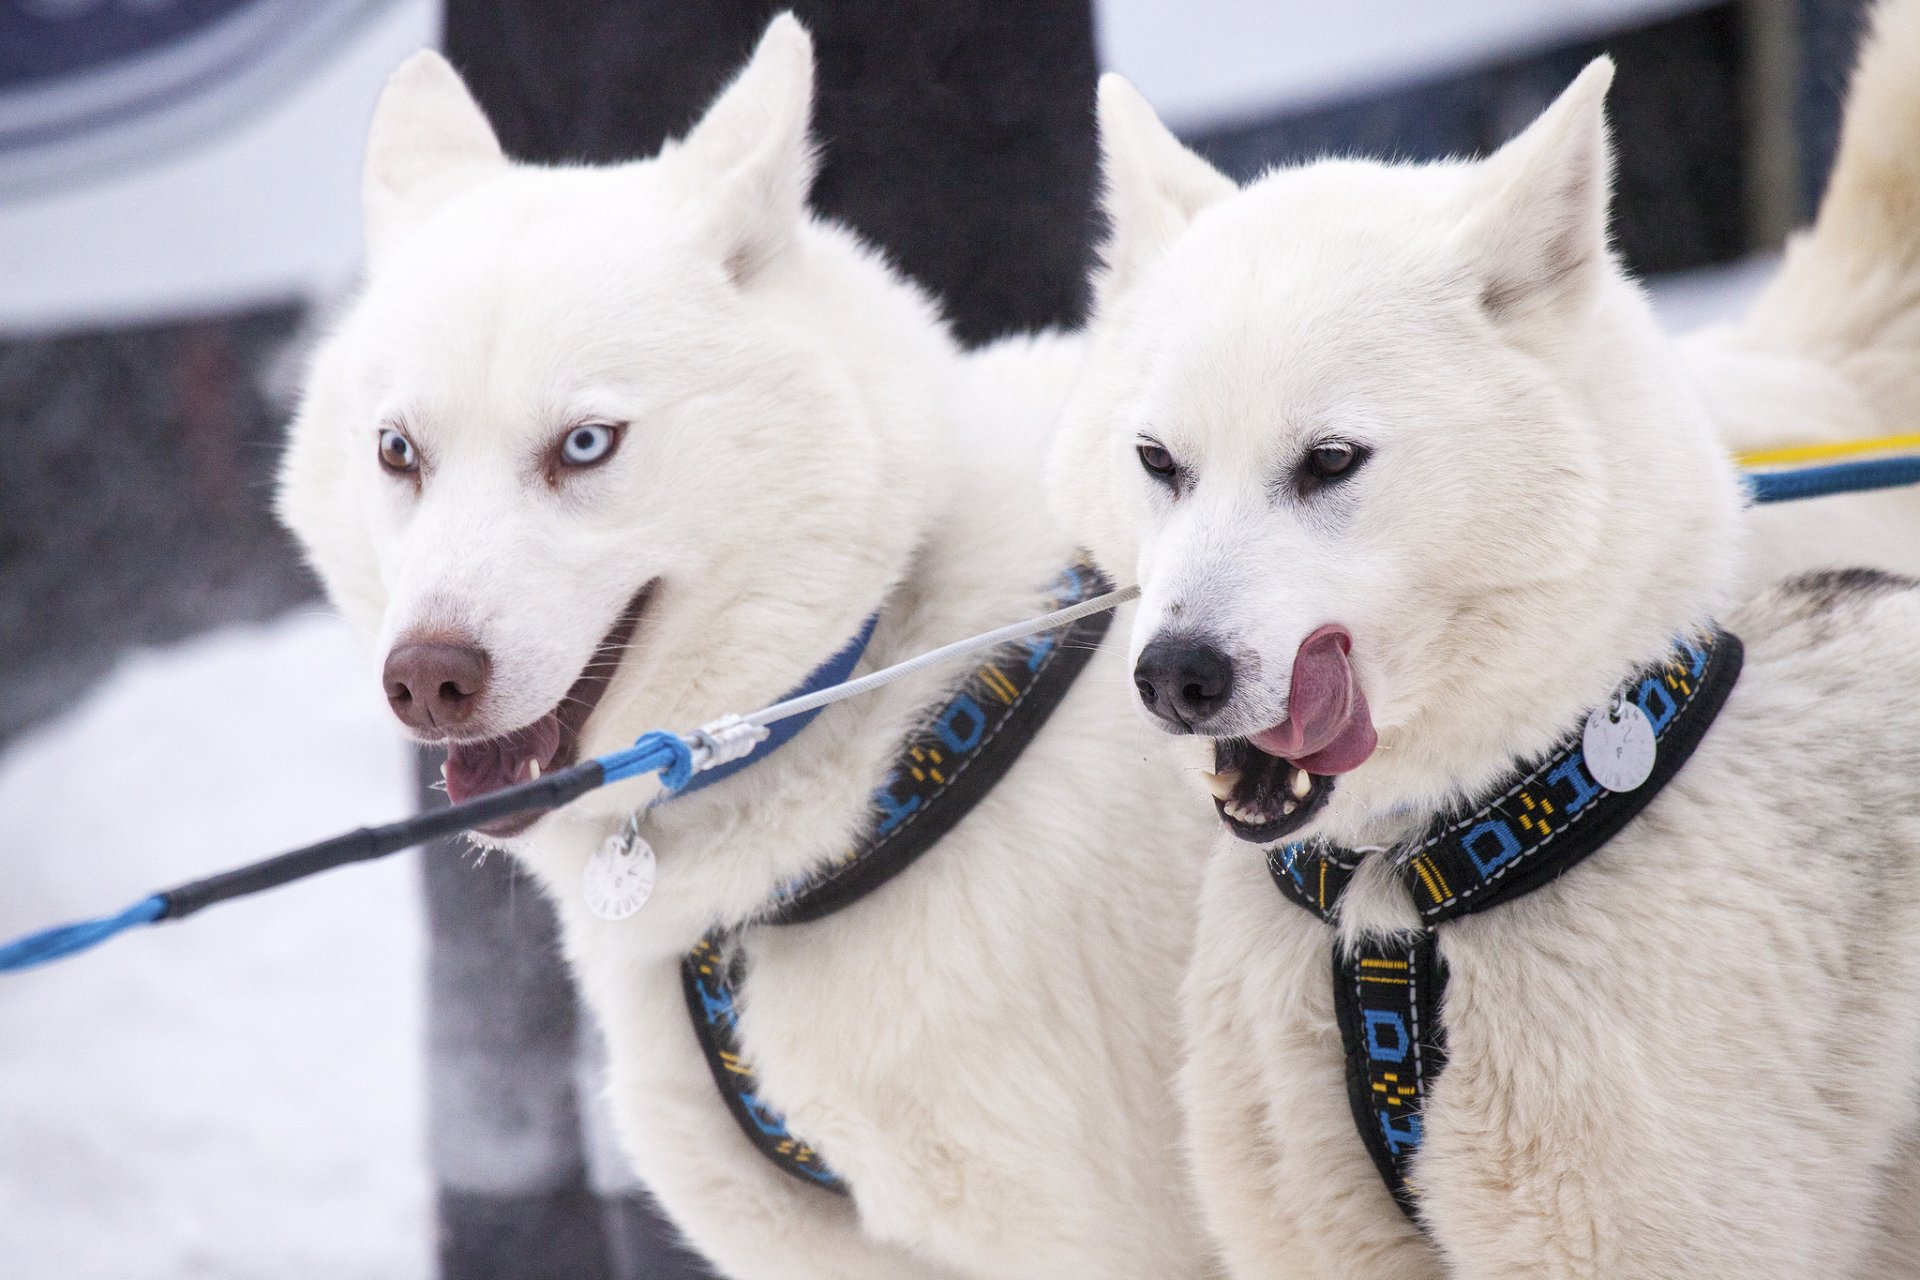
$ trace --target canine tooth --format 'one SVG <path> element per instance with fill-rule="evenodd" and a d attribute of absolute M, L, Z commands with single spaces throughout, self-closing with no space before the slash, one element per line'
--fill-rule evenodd
<path fill-rule="evenodd" d="M 529 780 L 537 780 L 541 775 L 542 770 L 540 764 L 537 760 L 530 760 L 528 766 Z"/>
<path fill-rule="evenodd" d="M 1290 799 L 1284 803 L 1282 812 L 1284 816 L 1289 816 L 1297 810 L 1298 806 L 1298 802 Z"/>
<path fill-rule="evenodd" d="M 1227 770 L 1217 773 L 1204 773 L 1209 791 L 1217 799 L 1224 801 L 1229 799 L 1240 780 L 1240 773 L 1236 770 Z"/>
<path fill-rule="evenodd" d="M 1311 791 L 1312 782 L 1307 770 L 1295 768 L 1290 779 L 1290 789 L 1294 797 L 1299 800 L 1304 800 Z"/>

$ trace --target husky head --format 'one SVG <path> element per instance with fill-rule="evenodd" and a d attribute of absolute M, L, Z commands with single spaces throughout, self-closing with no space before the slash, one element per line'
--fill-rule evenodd
<path fill-rule="evenodd" d="M 1599 698 L 1624 661 L 1663 651 L 1670 632 L 1698 620 L 1706 584 L 1721 580 L 1738 490 L 1702 416 L 1673 370 L 1648 306 L 1611 257 L 1606 230 L 1610 159 L 1602 105 L 1612 66 L 1596 62 L 1524 133 L 1483 162 L 1409 166 L 1334 160 L 1272 173 L 1242 190 L 1178 143 L 1125 81 L 1107 76 L 1099 95 L 1110 235 L 1096 298 L 1093 355 L 1055 446 L 1052 482 L 1058 512 L 1113 574 L 1143 587 L 1131 641 L 1137 696 L 1157 725 L 1216 740 L 1215 798 L 1234 833 L 1264 843 L 1296 831 L 1328 803 L 1339 777 L 1346 805 L 1436 803 L 1566 729 L 1567 699 Z"/>
<path fill-rule="evenodd" d="M 769 701 L 845 643 L 899 572 L 913 535 L 915 415 L 870 388 L 887 377 L 919 378 L 943 336 L 928 305 L 842 230 L 809 220 L 811 43 L 797 20 L 775 19 L 750 63 L 685 139 L 648 161 L 603 168 L 547 168 L 511 163 L 456 73 L 434 53 L 420 53 L 397 71 L 375 111 L 364 174 L 368 274 L 364 289 L 315 359 L 284 468 L 279 506 L 340 608 L 377 639 L 385 697 L 416 738 L 449 744 L 447 787 L 456 800 L 526 779 L 683 717 Z M 899 367 L 896 374 L 848 368 L 850 360 Z"/>

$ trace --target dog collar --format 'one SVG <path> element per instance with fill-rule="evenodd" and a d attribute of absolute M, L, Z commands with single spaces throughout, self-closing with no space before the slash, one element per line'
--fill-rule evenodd
<path fill-rule="evenodd" d="M 1011 642 L 990 652 L 957 690 L 907 738 L 884 783 L 872 794 L 873 818 L 869 832 L 843 856 L 788 886 L 747 926 L 799 924 L 819 920 L 867 897 L 905 870 L 957 824 L 1007 772 L 1057 708 L 1105 636 L 1112 615 L 1102 611 L 1054 631 Z M 844 1194 L 848 1189 L 813 1147 L 791 1134 L 784 1116 L 761 1097 L 758 1079 L 739 1048 L 736 998 L 746 972 L 739 928 L 711 932 L 682 960 L 683 989 L 691 1020 L 716 1085 L 742 1131 L 774 1166 L 805 1182 Z M 1064 608 L 1110 589 L 1091 565 L 1078 563 L 1064 570 L 1053 591 L 1053 608 Z"/>
<path fill-rule="evenodd" d="M 1391 857 L 1424 923 L 1421 930 L 1332 948 L 1335 1009 L 1345 1049 L 1349 1102 L 1362 1141 L 1398 1205 L 1418 1223 L 1418 1199 L 1407 1173 L 1422 1140 L 1421 1111 L 1447 1058 L 1442 1010 L 1447 970 L 1437 942 L 1437 925 L 1522 896 L 1565 873 L 1624 828 L 1679 771 L 1710 727 L 1739 676 L 1744 651 L 1737 637 L 1717 627 L 1699 638 L 1681 639 L 1666 660 L 1635 675 L 1613 701 L 1540 761 L 1521 769 L 1463 815 L 1443 813 L 1420 838 L 1377 855 Z M 1279 845 L 1266 854 L 1271 879 L 1288 900 L 1331 924 L 1338 920 L 1340 900 L 1364 855 L 1318 840 Z"/>
<path fill-rule="evenodd" d="M 768 728 L 766 735 L 743 756 L 695 774 L 683 787 L 672 793 L 674 798 L 685 796 L 740 772 L 765 759 L 800 733 L 824 708 L 815 709 L 778 721 Z M 876 627 L 879 615 L 877 610 L 867 618 L 858 632 L 844 647 L 822 663 L 798 686 L 778 700 L 784 703 L 845 682 L 865 652 Z"/>

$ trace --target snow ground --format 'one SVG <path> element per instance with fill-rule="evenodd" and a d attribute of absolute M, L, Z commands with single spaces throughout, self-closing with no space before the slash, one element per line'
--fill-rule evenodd
<path fill-rule="evenodd" d="M 411 854 L 118 938 L 101 950 L 28 974 L 0 976 L 0 1275 L 13 1280 L 266 1280 L 402 1280 L 431 1273 L 431 1198 L 425 1163 L 422 1039 L 423 939 Z M 406 758 L 344 623 L 309 613 L 133 657 L 67 716 L 22 739 L 0 761 L 1 936 L 118 908 L 152 891 L 361 823 L 396 818 L 412 807 Z"/>
<path fill-rule="evenodd" d="M 12 1280 L 405 1280 L 431 1273 L 431 1197 L 424 1159 L 422 932 L 412 855 L 402 855 L 121 938 L 101 950 L 31 974 L 0 976 L 0 1276 Z M 408 763 L 354 639 L 337 619 L 307 613 L 132 657 L 79 706 L 0 755 L 1 936 L 114 909 L 157 889 L 362 823 L 387 820 L 409 810 Z M 1734 312 L 1765 272 L 1745 264 L 1664 282 L 1655 293 L 1677 328 Z"/>

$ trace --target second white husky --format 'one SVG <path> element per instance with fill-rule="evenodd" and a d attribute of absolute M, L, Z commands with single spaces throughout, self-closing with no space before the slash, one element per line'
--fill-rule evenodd
<path fill-rule="evenodd" d="M 1595 64 L 1530 129 L 1485 162 L 1420 166 L 1330 162 L 1274 173 L 1242 191 L 1179 145 L 1123 81 L 1101 86 L 1111 236 L 1090 364 L 1055 452 L 1059 504 L 1109 568 L 1145 591 L 1132 629 L 1137 692 L 1160 724 L 1203 745 L 1227 839 L 1209 866 L 1187 999 L 1190 1055 L 1181 1084 L 1204 1209 L 1235 1275 L 1362 1280 L 1571 1276 L 1748 1280 L 1920 1275 L 1920 583 L 1864 571 L 1804 577 L 1736 608 L 1742 497 L 1711 414 L 1741 441 L 1912 430 L 1920 395 L 1920 4 L 1885 8 L 1859 77 L 1829 206 L 1746 327 L 1699 344 L 1690 370 L 1608 250 L 1607 64 Z M 1749 578 L 1835 555 L 1802 515 Z M 1861 539 L 1863 557 L 1912 557 L 1915 547 Z"/>
<path fill-rule="evenodd" d="M 809 217 L 811 45 L 797 22 L 778 19 L 743 73 L 685 140 L 651 161 L 601 170 L 511 165 L 453 71 L 429 54 L 401 68 L 380 104 L 367 161 L 369 284 L 317 360 L 284 472 L 283 509 L 341 607 L 377 639 L 393 708 L 422 739 L 452 742 L 447 782 L 460 799 L 626 744 L 645 729 L 690 727 L 774 702 L 876 619 L 865 662 L 878 666 L 1040 611 L 1073 546 L 1048 520 L 1039 481 L 1062 368 L 1042 341 L 963 361 L 926 299 L 845 231 Z M 1183 1188 L 1172 1100 L 1176 1007 L 1207 823 L 1154 760 L 1144 727 L 1101 688 L 1121 679 L 1122 645 L 1108 643 L 1003 779 L 940 842 L 884 887 L 818 923 L 752 928 L 795 880 L 833 866 L 869 832 L 890 770 L 959 787 L 976 723 L 944 722 L 962 746 L 900 760 L 901 744 L 969 675 L 942 669 L 828 710 L 764 763 L 645 814 L 639 833 L 658 854 L 657 888 L 630 919 L 594 914 L 584 876 L 604 842 L 654 793 L 636 782 L 606 789 L 523 832 L 499 832 L 558 903 L 568 957 L 611 1049 L 611 1108 L 639 1173 L 697 1247 L 730 1275 L 752 1278 L 1175 1277 L 1201 1274 L 1209 1257 Z M 695 1038 L 683 958 L 708 931 L 744 929 L 697 976 L 746 963 L 729 1011 L 734 1044 L 710 1059 Z M 800 1154 L 822 1159 L 847 1196 L 788 1173 Z M 638 879 L 617 877 L 600 908 L 617 916 L 637 905 Z M 1011 697 L 1021 671 L 981 672 L 983 703 Z"/>

